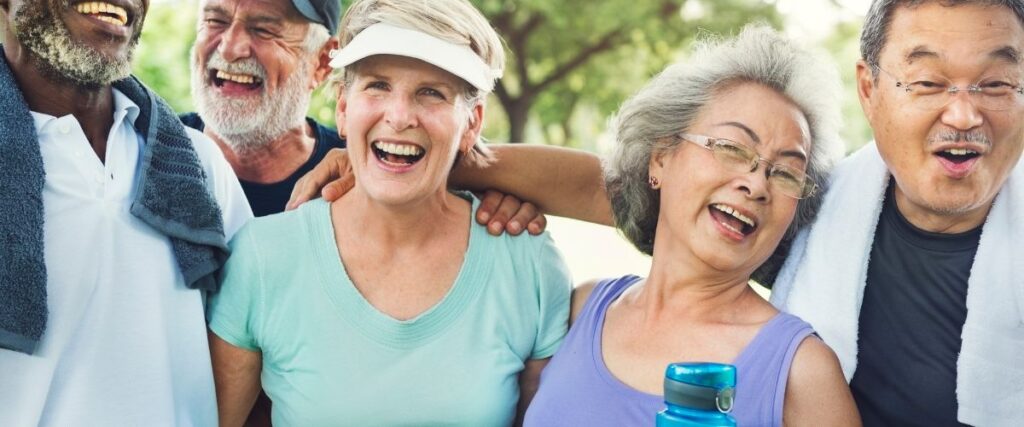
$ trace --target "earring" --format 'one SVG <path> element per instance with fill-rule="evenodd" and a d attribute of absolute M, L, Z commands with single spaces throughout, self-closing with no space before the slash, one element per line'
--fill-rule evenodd
<path fill-rule="evenodd" d="M 660 187 L 661 183 L 660 183 L 659 179 L 653 176 L 649 176 L 649 181 L 648 179 L 649 184 L 652 189 L 656 190 L 660 189 Z"/>

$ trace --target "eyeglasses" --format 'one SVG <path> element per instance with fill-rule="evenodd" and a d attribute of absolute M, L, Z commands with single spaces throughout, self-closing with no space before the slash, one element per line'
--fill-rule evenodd
<path fill-rule="evenodd" d="M 964 88 L 952 85 L 951 81 L 942 77 L 932 77 L 924 78 L 907 83 L 879 66 L 873 66 L 894 80 L 897 88 L 907 94 L 910 104 L 922 110 L 931 111 L 940 109 L 948 105 L 955 96 L 962 91 L 966 92 L 973 103 L 977 108 L 993 111 L 1007 110 L 1022 105 L 1022 97 L 1024 89 L 1019 83 L 1019 79 L 1012 79 L 1006 76 L 995 76 L 986 78 Z"/>
<path fill-rule="evenodd" d="M 695 144 L 712 152 L 714 158 L 722 165 L 733 171 L 748 173 L 755 171 L 763 161 L 766 165 L 766 176 L 770 185 L 781 193 L 792 198 L 801 199 L 812 196 L 817 189 L 817 185 L 803 171 L 788 165 L 773 163 L 766 159 L 760 157 L 754 149 L 746 145 L 731 140 L 706 136 L 689 134 L 677 134 L 678 138 Z"/>

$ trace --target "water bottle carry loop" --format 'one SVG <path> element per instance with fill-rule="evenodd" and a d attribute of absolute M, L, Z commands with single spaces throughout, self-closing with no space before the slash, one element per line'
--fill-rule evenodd
<path fill-rule="evenodd" d="M 685 383 L 666 378 L 664 383 L 666 402 L 685 407 L 724 413 L 728 413 L 732 410 L 735 393 L 734 388 L 727 386 L 720 389 L 712 387 L 702 386 Z"/>

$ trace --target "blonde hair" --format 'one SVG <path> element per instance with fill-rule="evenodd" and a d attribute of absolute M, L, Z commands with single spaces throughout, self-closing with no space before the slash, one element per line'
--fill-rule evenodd
<path fill-rule="evenodd" d="M 466 0 L 356 0 L 346 11 L 340 24 L 339 39 L 341 48 L 345 47 L 354 37 L 367 28 L 378 23 L 384 23 L 421 32 L 461 46 L 466 46 L 479 56 L 497 74 L 504 70 L 506 58 L 502 40 L 481 12 Z M 462 156 L 461 161 L 481 165 L 489 163 L 492 158 L 491 153 L 479 139 L 471 151 Z M 482 102 L 489 92 L 479 90 L 465 81 L 463 95 L 468 107 Z M 331 84 L 347 87 L 351 84 L 357 62 L 335 73 L 331 79 Z"/>
<path fill-rule="evenodd" d="M 466 0 L 357 0 L 347 10 L 340 24 L 340 46 L 344 47 L 359 33 L 372 25 L 383 22 L 396 26 L 419 31 L 461 46 L 467 46 L 481 58 L 492 70 L 503 71 L 505 64 L 505 52 L 501 39 L 480 11 Z"/>

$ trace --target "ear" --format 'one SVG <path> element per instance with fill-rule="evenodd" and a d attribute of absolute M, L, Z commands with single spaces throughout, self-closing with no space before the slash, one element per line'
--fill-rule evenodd
<path fill-rule="evenodd" d="M 666 151 L 655 149 L 651 156 L 649 163 L 649 171 L 648 176 L 657 178 L 660 180 L 664 175 L 664 167 Z"/>
<path fill-rule="evenodd" d="M 862 59 L 857 62 L 856 67 L 856 84 L 858 97 L 863 111 L 870 124 L 873 123 L 874 101 L 873 97 L 877 97 L 877 78 L 871 67 Z"/>
<path fill-rule="evenodd" d="M 347 101 L 345 86 L 343 84 L 338 86 L 338 90 L 336 100 L 335 119 L 338 132 L 342 138 L 346 138 Z"/>
<path fill-rule="evenodd" d="M 313 90 L 320 86 L 327 78 L 330 74 L 332 70 L 330 66 L 331 56 L 330 57 L 332 51 L 338 48 L 339 44 L 339 40 L 333 35 L 318 52 L 317 63 L 315 68 L 310 90 Z"/>
<path fill-rule="evenodd" d="M 469 121 L 460 141 L 459 151 L 463 153 L 468 153 L 475 145 L 479 139 L 481 133 L 484 116 L 484 106 L 482 102 L 477 102 L 472 108 L 468 120 Z"/>

